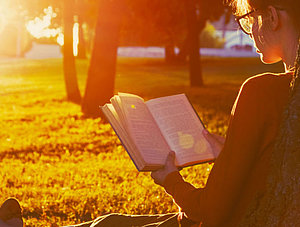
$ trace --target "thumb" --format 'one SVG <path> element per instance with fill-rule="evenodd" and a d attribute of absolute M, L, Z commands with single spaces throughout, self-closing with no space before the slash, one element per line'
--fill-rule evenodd
<path fill-rule="evenodd" d="M 212 134 L 209 133 L 208 130 L 204 129 L 202 132 L 202 133 L 206 139 L 207 138 L 209 140 L 213 138 Z"/>
<path fill-rule="evenodd" d="M 203 136 L 205 137 L 208 142 L 212 145 L 216 145 L 214 144 L 218 143 L 220 142 L 215 138 L 214 134 L 209 133 L 206 129 L 202 131 Z"/>
<path fill-rule="evenodd" d="M 167 157 L 166 162 L 170 162 L 174 163 L 175 159 L 175 152 L 174 151 L 170 151 Z"/>

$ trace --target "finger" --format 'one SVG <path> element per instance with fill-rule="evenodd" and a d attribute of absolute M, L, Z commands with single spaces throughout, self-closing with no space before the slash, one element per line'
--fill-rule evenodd
<path fill-rule="evenodd" d="M 205 128 L 202 132 L 203 136 L 210 142 L 213 138 L 215 141 L 215 138 L 211 135 L 213 134 L 210 134 Z"/>
<path fill-rule="evenodd" d="M 159 171 L 155 171 L 151 173 L 151 176 L 154 181 L 154 183 L 159 184 L 158 177 L 159 177 L 158 172 Z"/>
<path fill-rule="evenodd" d="M 155 176 L 155 172 L 151 172 L 151 176 L 154 180 Z"/>
<path fill-rule="evenodd" d="M 168 158 L 171 160 L 175 160 L 175 152 L 174 151 L 170 151 L 168 155 Z"/>
<path fill-rule="evenodd" d="M 166 165 L 175 164 L 175 153 L 176 152 L 172 151 L 168 154 L 166 161 Z"/>

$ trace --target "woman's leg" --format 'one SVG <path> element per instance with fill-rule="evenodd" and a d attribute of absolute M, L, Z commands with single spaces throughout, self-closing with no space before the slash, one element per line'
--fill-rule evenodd
<path fill-rule="evenodd" d="M 191 227 L 195 225 L 198 226 L 200 225 L 188 219 L 184 216 L 180 222 L 178 220 L 178 213 L 174 213 L 158 215 L 130 215 L 118 214 L 114 213 L 110 214 L 98 217 L 98 218 L 92 221 L 83 223 L 78 225 L 68 226 L 69 227 L 180 227 L 178 226 L 185 227 Z"/>
<path fill-rule="evenodd" d="M 172 225 L 177 227 L 178 226 L 177 218 L 178 214 L 172 213 L 173 214 L 151 215 L 128 215 L 118 214 L 112 213 L 114 214 L 110 214 L 98 217 L 98 218 L 92 221 L 83 223 L 78 225 L 68 226 L 71 227 L 124 227 L 129 227 L 148 226 L 146 227 L 154 226 L 158 226 L 165 221 L 176 223 L 177 223 L 177 225 Z"/>

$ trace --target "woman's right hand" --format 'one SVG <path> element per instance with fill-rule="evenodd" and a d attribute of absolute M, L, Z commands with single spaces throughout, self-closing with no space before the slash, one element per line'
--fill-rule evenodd
<path fill-rule="evenodd" d="M 202 133 L 207 140 L 211 145 L 213 149 L 213 151 L 217 156 L 217 158 L 219 154 L 223 148 L 225 142 L 225 138 L 216 134 L 209 133 L 205 128 L 202 132 Z"/>

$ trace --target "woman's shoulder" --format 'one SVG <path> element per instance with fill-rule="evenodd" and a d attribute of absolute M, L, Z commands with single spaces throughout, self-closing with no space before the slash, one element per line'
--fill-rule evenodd
<path fill-rule="evenodd" d="M 243 83 L 242 88 L 245 89 L 254 89 L 258 92 L 261 88 L 265 90 L 270 90 L 282 88 L 288 88 L 292 78 L 293 73 L 262 73 L 264 74 L 259 74 L 251 77 L 249 78 Z"/>

